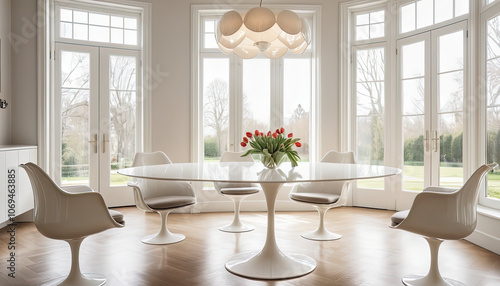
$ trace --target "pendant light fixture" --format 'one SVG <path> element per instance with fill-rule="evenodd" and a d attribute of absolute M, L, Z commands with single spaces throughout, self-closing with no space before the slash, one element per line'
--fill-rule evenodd
<path fill-rule="evenodd" d="M 306 50 L 311 41 L 311 29 L 307 20 L 299 18 L 297 14 L 289 10 L 282 10 L 277 15 L 269 9 L 262 7 L 262 0 L 259 7 L 253 8 L 243 15 L 233 10 L 228 12 L 223 15 L 218 24 L 216 31 L 216 41 L 221 51 L 226 54 L 234 53 L 244 59 L 250 59 L 262 53 L 269 58 L 278 58 L 283 56 L 289 51 L 294 54 L 301 54 Z"/>

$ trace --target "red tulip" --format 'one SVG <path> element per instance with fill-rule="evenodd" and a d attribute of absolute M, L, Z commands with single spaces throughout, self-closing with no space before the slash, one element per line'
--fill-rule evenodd
<path fill-rule="evenodd" d="M 240 144 L 242 147 L 246 147 L 247 145 L 245 142 L 241 142 Z"/>
<path fill-rule="evenodd" d="M 286 130 L 282 127 L 281 126 L 280 133 L 284 133 L 285 131 Z"/>
<path fill-rule="evenodd" d="M 275 133 L 279 133 L 278 134 L 280 133 L 280 129 L 276 129 Z"/>
<path fill-rule="evenodd" d="M 264 136 L 263 132 L 260 132 L 260 135 L 261 137 Z"/>
<path fill-rule="evenodd" d="M 249 141 L 247 137 L 243 137 L 243 141 L 244 143 L 248 143 Z"/>
<path fill-rule="evenodd" d="M 277 139 L 276 138 L 278 137 L 278 133 L 274 133 L 272 134 L 273 138 Z"/>
<path fill-rule="evenodd" d="M 252 133 L 250 132 L 246 132 L 246 136 L 249 138 L 253 137 L 252 136 Z"/>
<path fill-rule="evenodd" d="M 288 136 L 288 138 L 292 138 L 293 137 L 293 133 L 289 133 Z"/>
<path fill-rule="evenodd" d="M 260 134 L 258 130 L 255 130 L 255 135 L 258 136 L 260 135 L 258 134 Z"/>
<path fill-rule="evenodd" d="M 272 136 L 271 135 L 271 131 L 268 131 L 267 136 L 268 137 Z"/>
<path fill-rule="evenodd" d="M 297 147 L 301 147 L 303 145 L 299 142 L 295 142 L 295 144 Z"/>

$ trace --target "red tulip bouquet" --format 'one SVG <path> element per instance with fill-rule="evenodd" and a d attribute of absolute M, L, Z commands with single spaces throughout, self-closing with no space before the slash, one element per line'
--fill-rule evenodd
<path fill-rule="evenodd" d="M 283 126 L 272 134 L 270 130 L 266 135 L 262 132 L 255 130 L 254 134 L 250 132 L 246 132 L 246 137 L 243 137 L 243 141 L 240 143 L 242 147 L 246 147 L 248 144 L 252 147 L 241 157 L 253 154 L 259 154 L 261 157 L 261 161 L 267 168 L 274 168 L 280 165 L 287 157 L 291 163 L 292 167 L 297 166 L 300 159 L 299 153 L 291 148 L 294 146 L 301 147 L 300 138 L 293 138 L 293 133 L 289 133 L 286 137 Z"/>

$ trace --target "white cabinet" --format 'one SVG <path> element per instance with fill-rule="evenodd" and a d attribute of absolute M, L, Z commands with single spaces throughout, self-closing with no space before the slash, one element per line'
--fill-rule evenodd
<path fill-rule="evenodd" d="M 33 194 L 31 184 L 25 171 L 19 168 L 19 164 L 30 162 L 37 163 L 37 147 L 33 146 L 9 145 L 0 145 L 0 195 L 2 198 L 0 206 L 0 223 L 6 222 L 14 215 L 16 216 L 24 213 L 32 209 L 34 205 Z"/>

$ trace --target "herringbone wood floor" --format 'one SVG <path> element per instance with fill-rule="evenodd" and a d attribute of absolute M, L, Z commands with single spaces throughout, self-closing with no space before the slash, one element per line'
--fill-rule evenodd
<path fill-rule="evenodd" d="M 232 219 L 232 213 L 174 214 L 169 216 L 169 226 L 172 231 L 185 234 L 188 238 L 181 243 L 165 246 L 154 246 L 140 243 L 141 237 L 156 232 L 160 221 L 159 215 L 152 213 L 144 213 L 132 207 L 118 209 L 125 214 L 126 228 L 108 230 L 87 238 L 82 245 L 81 256 L 82 271 L 106 274 L 109 285 L 294 285 L 402 285 L 399 278 L 406 274 L 426 271 L 429 263 L 428 247 L 423 239 L 415 235 L 388 227 L 391 211 L 347 207 L 331 210 L 327 215 L 327 226 L 330 230 L 343 234 L 343 238 L 336 241 L 322 242 L 306 240 L 300 237 L 298 233 L 316 228 L 317 216 L 315 212 L 278 212 L 276 218 L 278 243 L 283 251 L 305 254 L 315 258 L 318 268 L 310 274 L 299 278 L 280 281 L 261 281 L 242 278 L 229 273 L 224 267 L 225 262 L 233 255 L 240 252 L 259 250 L 263 244 L 266 225 L 266 214 L 261 212 L 242 213 L 243 221 L 256 225 L 256 230 L 247 233 L 235 234 L 221 232 L 217 228 Z M 70 266 L 70 251 L 67 243 L 46 238 L 39 233 L 32 223 L 19 223 L 16 230 L 16 279 L 8 278 L 6 266 L 8 236 L 4 227 L 0 234 L 0 285 L 38 285 L 45 281 L 67 274 Z M 500 285 L 500 256 L 462 240 L 442 243 L 440 261 L 442 274 L 472 285 Z"/>

